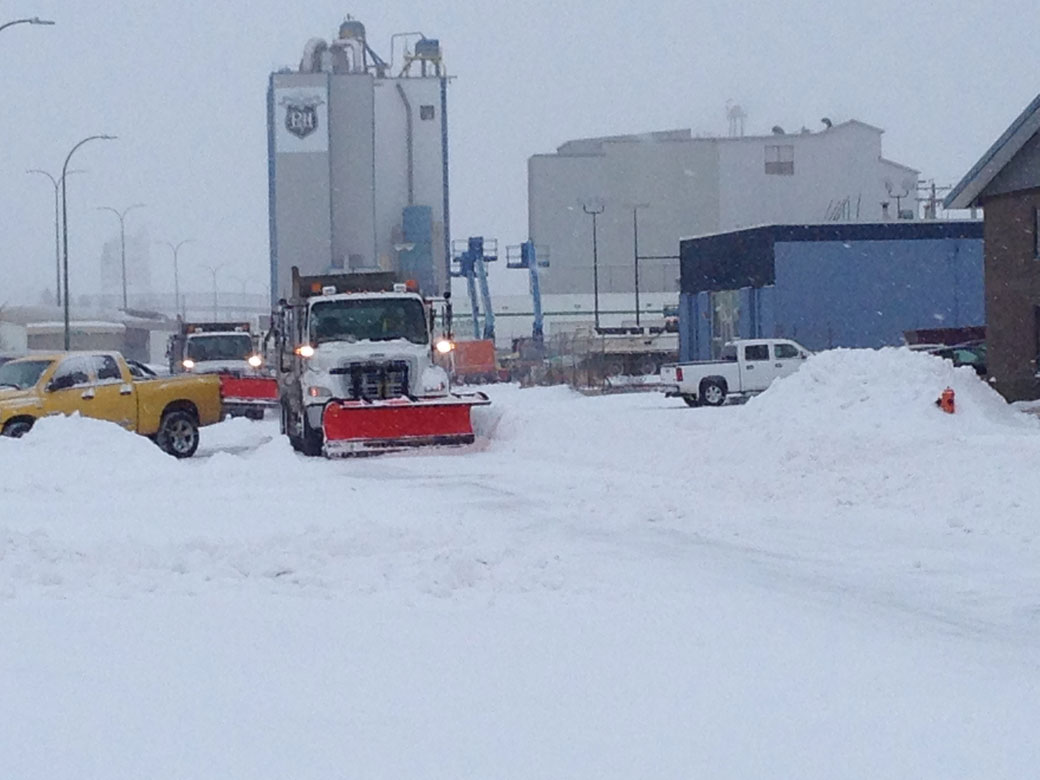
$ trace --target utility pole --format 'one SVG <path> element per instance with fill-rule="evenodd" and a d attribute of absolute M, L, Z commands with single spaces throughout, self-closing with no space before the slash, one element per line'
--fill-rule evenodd
<path fill-rule="evenodd" d="M 924 204 L 924 219 L 937 219 L 940 201 L 938 195 L 941 192 L 947 192 L 953 188 L 950 186 L 937 186 L 934 179 L 920 179 L 917 184 L 918 193 L 923 192 L 926 194 L 917 196 L 917 201 Z"/>
<path fill-rule="evenodd" d="M 594 316 L 595 328 L 598 333 L 600 326 L 598 290 L 598 253 L 597 230 L 597 218 L 605 209 L 605 205 L 601 202 L 597 201 L 592 207 L 587 203 L 583 203 L 582 206 L 584 213 L 592 216 L 593 261 L 594 303 Z"/>

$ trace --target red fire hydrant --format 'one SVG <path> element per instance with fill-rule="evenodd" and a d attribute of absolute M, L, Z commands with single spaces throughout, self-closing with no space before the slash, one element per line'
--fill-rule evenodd
<path fill-rule="evenodd" d="M 952 415 L 955 411 L 955 392 L 951 387 L 947 387 L 936 401 L 936 405 L 944 412 Z"/>

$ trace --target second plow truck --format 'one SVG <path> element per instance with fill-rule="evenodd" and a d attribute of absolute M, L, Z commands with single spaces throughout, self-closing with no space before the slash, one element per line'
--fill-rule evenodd
<path fill-rule="evenodd" d="M 292 274 L 292 298 L 281 300 L 274 317 L 275 347 L 282 429 L 296 450 L 314 456 L 336 457 L 432 445 L 460 445 L 474 442 L 471 407 L 490 403 L 483 393 L 461 395 L 450 392 L 448 373 L 437 361 L 447 359 L 452 349 L 450 304 L 446 299 L 424 297 L 413 282 L 400 283 L 393 272 L 373 271 L 302 277 L 294 266 Z"/>
<path fill-rule="evenodd" d="M 273 372 L 266 366 L 257 344 L 257 339 L 246 322 L 181 322 L 180 330 L 170 337 L 167 351 L 172 373 L 216 374 L 220 376 L 224 411 L 228 416 L 243 416 L 252 419 L 262 419 L 266 410 L 277 406 L 277 387 Z"/>

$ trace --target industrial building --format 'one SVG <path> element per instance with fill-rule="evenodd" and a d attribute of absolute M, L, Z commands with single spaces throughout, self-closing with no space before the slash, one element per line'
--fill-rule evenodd
<path fill-rule="evenodd" d="M 827 221 L 864 222 L 914 218 L 918 171 L 882 157 L 881 129 L 855 120 L 834 124 L 825 119 L 821 130 L 786 133 L 779 126 L 766 136 L 742 136 L 743 117 L 731 111 L 731 137 L 694 137 L 690 129 L 567 141 L 553 154 L 534 155 L 528 164 L 530 238 L 550 251 L 553 265 L 544 273 L 544 294 L 592 294 L 596 286 L 600 295 L 622 294 L 630 317 L 635 283 L 635 257 L 639 255 L 639 287 L 649 303 L 663 294 L 674 304 L 678 293 L 679 263 L 675 249 L 679 236 L 708 234 L 766 224 L 801 224 Z"/>
<path fill-rule="evenodd" d="M 764 224 L 849 223 L 911 221 L 915 217 L 918 171 L 882 157 L 881 129 L 853 120 L 789 134 L 777 128 L 768 136 L 743 136 L 739 107 L 733 107 L 729 137 L 695 137 L 690 129 L 567 141 L 553 154 L 531 156 L 528 167 L 529 229 L 532 240 L 550 264 L 539 272 L 546 332 L 556 334 L 594 325 L 613 326 L 658 322 L 679 303 L 679 238 L 685 235 L 710 234 Z M 505 271 L 498 263 L 491 276 L 498 344 L 507 347 L 513 337 L 531 335 L 532 299 L 503 278 L 521 273 Z M 460 326 L 469 318 L 469 302 L 460 295 L 455 304 Z"/>
<path fill-rule="evenodd" d="M 735 338 L 781 337 L 794 339 L 813 351 L 837 347 L 874 348 L 902 343 L 905 330 L 966 327 L 985 325 L 983 285 L 983 223 L 964 220 L 848 224 L 772 225 L 681 240 L 680 355 L 683 360 L 714 359 L 723 343 Z"/>
<path fill-rule="evenodd" d="M 332 41 L 316 38 L 307 42 L 298 69 L 271 73 L 268 92 L 269 202 L 272 298 L 287 295 L 292 265 L 308 275 L 338 270 L 393 269 L 417 280 L 425 293 L 440 293 L 447 289 L 450 240 L 448 194 L 447 80 L 438 41 L 416 33 L 393 38 L 404 51 L 398 63 L 384 61 L 369 45 L 363 23 L 347 18 Z"/>
<path fill-rule="evenodd" d="M 69 325 L 70 344 L 73 350 L 106 350 L 122 352 L 127 358 L 148 363 L 163 363 L 168 336 L 176 330 L 176 323 L 162 314 L 87 307 L 77 304 L 72 307 Z M 19 354 L 29 351 L 61 351 L 64 347 L 64 325 L 62 308 L 53 305 L 39 304 L 26 306 L 4 307 L 0 312 L 0 353 Z"/>
<path fill-rule="evenodd" d="M 987 352 L 988 372 L 994 387 L 1010 401 L 1040 399 L 1040 98 L 1039 94 L 1009 126 L 949 194 L 945 206 L 956 209 L 983 207 L 985 229 L 985 290 L 987 321 Z"/>

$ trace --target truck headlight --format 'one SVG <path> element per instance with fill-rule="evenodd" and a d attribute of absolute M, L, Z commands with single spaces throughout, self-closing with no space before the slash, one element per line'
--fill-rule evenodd
<path fill-rule="evenodd" d="M 182 366 L 187 370 L 192 370 L 195 366 L 195 361 L 189 358 L 182 361 Z"/>
<path fill-rule="evenodd" d="M 451 352 L 454 348 L 454 344 L 449 340 L 445 339 L 441 339 L 436 342 L 435 347 L 438 353 L 445 355 Z"/>
<path fill-rule="evenodd" d="M 332 397 L 332 390 L 323 386 L 313 385 L 308 388 L 308 395 L 313 398 L 317 398 Z"/>
<path fill-rule="evenodd" d="M 250 366 L 254 368 L 260 368 L 263 363 L 263 359 L 258 355 L 254 354 L 249 357 L 247 361 Z"/>
<path fill-rule="evenodd" d="M 297 347 L 295 351 L 297 355 L 306 358 L 310 358 L 314 356 L 315 352 L 314 347 L 309 344 L 304 344 L 298 347 Z"/>

